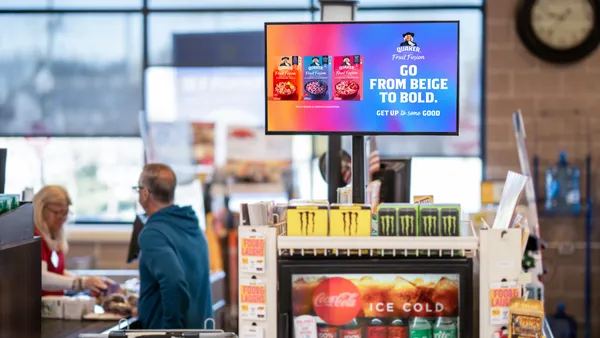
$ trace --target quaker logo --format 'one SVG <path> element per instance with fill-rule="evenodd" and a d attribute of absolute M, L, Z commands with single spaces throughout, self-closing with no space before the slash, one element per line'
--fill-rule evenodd
<path fill-rule="evenodd" d="M 298 56 L 292 56 L 290 64 L 290 57 L 286 56 L 285 56 L 281 58 L 281 61 L 278 67 L 278 70 L 282 71 L 289 70 L 293 69 L 293 65 L 298 65 Z"/>
<path fill-rule="evenodd" d="M 411 60 L 420 60 L 425 59 L 425 55 L 421 55 L 421 49 L 418 45 L 414 39 L 415 33 L 411 32 L 407 32 L 402 35 L 403 40 L 396 49 L 396 53 L 393 53 L 392 60 L 402 60 L 406 61 Z"/>
<path fill-rule="evenodd" d="M 417 213 L 416 209 L 407 208 L 405 209 L 399 209 L 398 214 L 400 226 L 400 231 L 399 236 L 416 236 L 417 234 L 416 223 Z"/>
<path fill-rule="evenodd" d="M 441 209 L 441 236 L 459 236 L 459 212 L 457 209 L 453 209 L 447 208 L 449 209 Z"/>
<path fill-rule="evenodd" d="M 434 208 L 421 208 L 422 230 L 422 236 L 439 236 L 439 218 L 438 209 Z"/>
<path fill-rule="evenodd" d="M 329 65 L 329 57 L 327 56 L 323 56 L 321 57 L 314 57 L 311 59 L 311 63 L 308 67 L 307 69 L 311 71 L 318 70 L 323 70 L 325 65 Z"/>
<path fill-rule="evenodd" d="M 354 65 L 359 64 L 360 64 L 360 55 L 355 55 L 351 57 L 349 56 L 344 56 L 343 59 L 342 63 L 339 67 L 339 70 L 343 70 L 354 69 Z"/>
<path fill-rule="evenodd" d="M 342 213 L 343 221 L 343 225 L 344 235 L 349 236 L 355 235 L 358 231 L 358 212 L 344 212 Z"/>
<path fill-rule="evenodd" d="M 303 212 L 299 212 L 301 233 L 305 235 L 309 235 L 309 231 L 310 229 L 310 234 L 314 234 L 315 230 L 315 212 L 312 212 L 307 211 Z"/>
<path fill-rule="evenodd" d="M 397 236 L 398 231 L 397 214 L 395 209 L 380 209 L 378 214 L 379 220 L 379 227 L 378 232 L 379 236 Z"/>

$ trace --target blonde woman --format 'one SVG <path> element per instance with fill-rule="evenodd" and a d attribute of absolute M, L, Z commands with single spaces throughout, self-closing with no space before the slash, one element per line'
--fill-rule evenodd
<path fill-rule="evenodd" d="M 89 290 L 93 293 L 98 293 L 107 289 L 107 286 L 113 284 L 110 280 L 98 277 L 77 277 L 65 269 L 65 256 L 68 251 L 68 245 L 65 238 L 63 226 L 66 222 L 71 202 L 68 192 L 61 186 L 46 186 L 37 193 L 34 198 L 34 212 L 35 236 L 42 236 L 42 296 L 53 295 L 64 295 L 66 289 L 76 291 Z"/>

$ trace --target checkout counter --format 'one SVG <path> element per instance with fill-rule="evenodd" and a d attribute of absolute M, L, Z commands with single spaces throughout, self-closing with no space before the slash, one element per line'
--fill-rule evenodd
<path fill-rule="evenodd" d="M 127 329 L 126 325 L 130 329 L 140 329 L 138 324 L 136 318 L 131 318 L 125 323 L 118 323 L 114 321 L 86 321 L 55 319 L 42 319 L 41 330 L 42 333 L 41 338 L 78 338 L 80 334 L 91 333 L 103 333 L 107 334 L 111 331 Z M 222 327 L 225 314 L 225 273 L 221 271 L 211 274 L 211 286 L 215 324 L 218 328 Z M 100 275 L 108 277 L 120 283 L 128 279 L 137 277 L 137 270 L 81 270 L 79 271 L 72 271 L 80 275 Z"/>
<path fill-rule="evenodd" d="M 46 319 L 41 319 L 41 271 L 40 267 L 41 247 L 41 238 L 33 236 L 33 205 L 29 203 L 22 203 L 19 207 L 0 215 L 0 338 L 78 338 L 80 334 L 89 333 L 107 333 L 114 330 L 124 329 L 115 321 L 97 321 Z M 225 316 L 225 299 L 226 290 L 225 273 L 223 271 L 211 273 L 211 287 L 216 327 L 222 327 Z M 80 275 L 104 275 L 119 282 L 139 276 L 137 270 L 120 270 L 106 271 L 91 270 L 87 271 L 73 271 Z M 124 326 L 129 325 L 129 329 L 136 329 L 136 318 L 130 318 Z"/>
<path fill-rule="evenodd" d="M 33 204 L 22 204 L 21 206 L 0 215 L 0 338 L 39 338 L 41 330 L 41 271 L 40 267 L 41 247 L 41 239 L 33 237 Z"/>

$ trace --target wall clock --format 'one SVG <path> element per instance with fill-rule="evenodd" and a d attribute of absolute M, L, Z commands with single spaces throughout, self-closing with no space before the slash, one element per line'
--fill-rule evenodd
<path fill-rule="evenodd" d="M 522 42 L 531 53 L 546 61 L 554 63 L 569 63 L 576 62 L 590 55 L 600 43 L 600 0 L 522 0 L 517 9 L 516 16 L 517 32 Z"/>

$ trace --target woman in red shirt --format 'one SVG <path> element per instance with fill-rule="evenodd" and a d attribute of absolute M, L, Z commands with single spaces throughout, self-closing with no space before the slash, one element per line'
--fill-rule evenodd
<path fill-rule="evenodd" d="M 64 295 L 66 289 L 76 291 L 89 290 L 93 293 L 98 293 L 107 289 L 108 285 L 113 284 L 110 280 L 98 277 L 78 277 L 65 269 L 65 256 L 68 251 L 68 245 L 64 233 L 63 225 L 66 223 L 71 201 L 67 191 L 63 187 L 57 186 L 46 186 L 37 193 L 34 198 L 34 212 L 35 236 L 42 236 L 42 296 L 53 295 Z"/>

